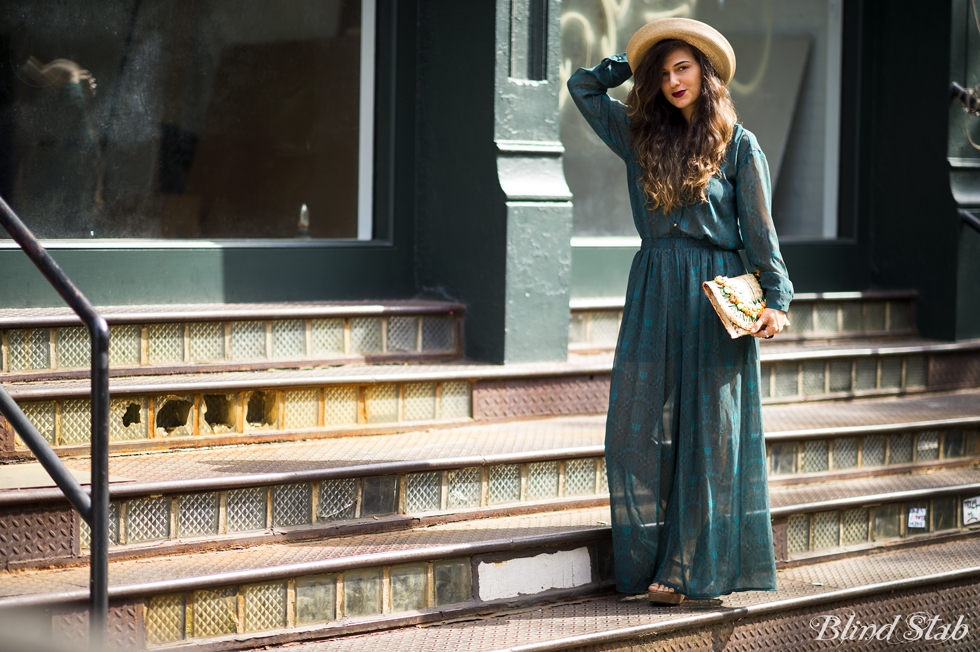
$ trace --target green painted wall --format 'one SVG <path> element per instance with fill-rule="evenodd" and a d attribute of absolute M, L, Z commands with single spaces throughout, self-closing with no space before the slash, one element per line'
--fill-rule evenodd
<path fill-rule="evenodd" d="M 926 11 L 920 2 L 902 0 L 890 3 L 889 10 L 884 12 L 876 2 L 865 2 L 862 81 L 866 90 L 858 106 L 868 141 L 863 143 L 860 192 L 867 194 L 867 227 L 871 253 L 870 264 L 872 285 L 884 288 L 912 288 L 919 291 L 918 327 L 925 336 L 953 340 L 955 333 L 957 254 L 960 223 L 950 189 L 946 152 L 949 98 L 946 53 L 950 52 L 950 8 L 948 3 L 931 3 Z M 930 55 L 933 51 L 942 54 L 938 62 Z"/>

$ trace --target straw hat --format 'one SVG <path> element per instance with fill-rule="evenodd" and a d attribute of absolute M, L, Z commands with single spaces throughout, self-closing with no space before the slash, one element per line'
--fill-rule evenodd
<path fill-rule="evenodd" d="M 726 86 L 733 78 L 736 64 L 734 51 L 726 38 L 715 29 L 700 21 L 684 18 L 665 18 L 648 23 L 635 32 L 628 43 L 626 53 L 631 69 L 635 72 L 651 47 L 662 40 L 671 39 L 681 40 L 697 48 L 704 53 Z"/>

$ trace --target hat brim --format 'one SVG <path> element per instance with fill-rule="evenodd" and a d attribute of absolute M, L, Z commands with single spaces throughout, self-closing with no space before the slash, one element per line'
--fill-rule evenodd
<path fill-rule="evenodd" d="M 664 18 L 646 24 L 634 33 L 627 45 L 626 53 L 631 69 L 635 72 L 650 49 L 658 42 L 669 39 L 681 40 L 697 48 L 704 53 L 725 85 L 729 84 L 734 76 L 736 60 L 732 46 L 722 34 L 710 26 L 700 21 L 686 18 Z"/>

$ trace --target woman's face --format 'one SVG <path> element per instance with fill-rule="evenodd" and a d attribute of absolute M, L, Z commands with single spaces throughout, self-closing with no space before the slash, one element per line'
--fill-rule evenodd
<path fill-rule="evenodd" d="M 668 54 L 663 63 L 661 89 L 666 99 L 679 110 L 689 123 L 701 94 L 701 69 L 690 47 L 682 46 L 676 48 Z"/>

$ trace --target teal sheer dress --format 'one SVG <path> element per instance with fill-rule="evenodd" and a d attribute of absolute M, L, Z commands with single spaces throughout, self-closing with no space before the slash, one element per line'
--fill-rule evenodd
<path fill-rule="evenodd" d="M 628 108 L 607 96 L 607 89 L 621 84 L 632 75 L 624 55 L 616 55 L 589 69 L 579 69 L 567 83 L 577 107 L 601 139 L 625 162 L 634 221 L 643 243 L 632 263 L 612 375 L 605 443 L 617 590 L 628 593 L 641 593 L 654 581 L 694 598 L 709 598 L 737 591 L 775 589 L 776 582 L 760 399 L 759 340 L 748 335 L 733 341 L 724 329 L 700 286 L 717 275 L 736 276 L 746 272 L 737 251 L 743 248 L 752 269 L 758 269 L 768 307 L 787 311 L 793 292 L 770 216 L 770 182 L 767 162 L 753 134 L 736 124 L 722 169 L 708 184 L 707 201 L 684 206 L 666 214 L 648 207 L 642 190 L 641 169 L 630 148 Z"/>

